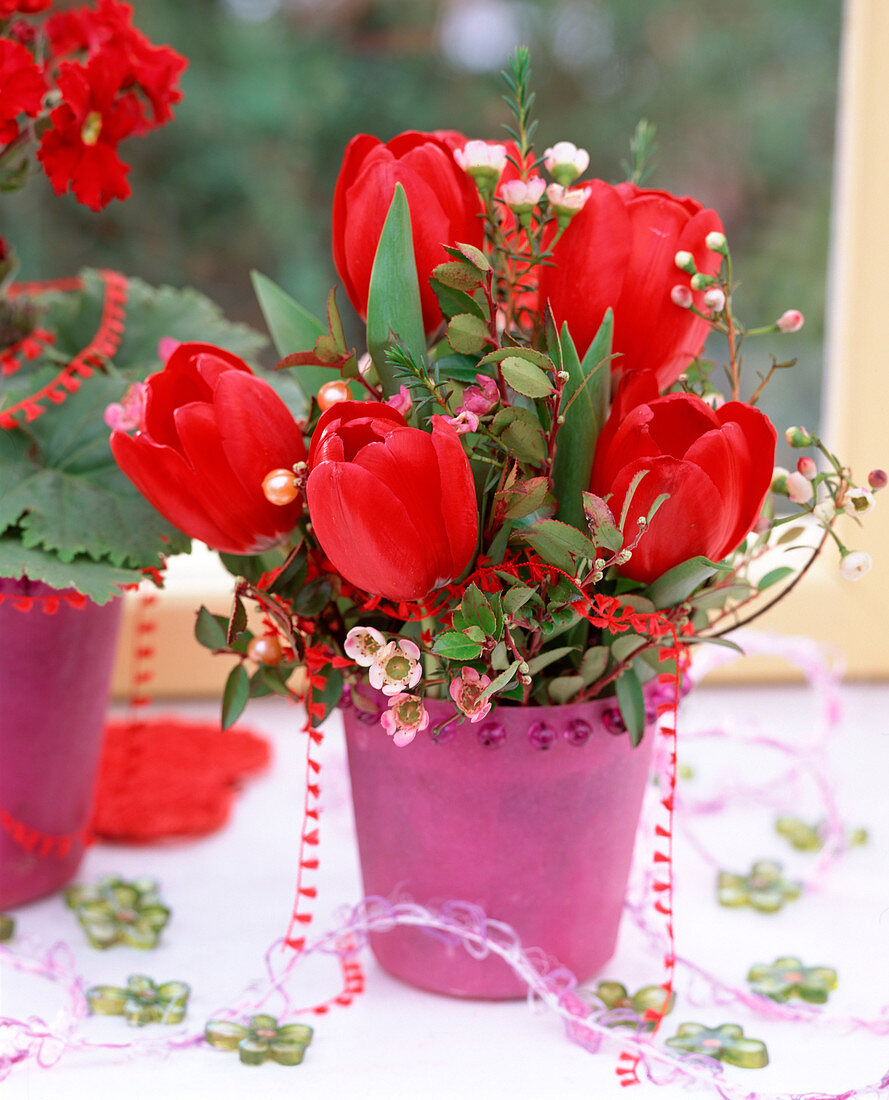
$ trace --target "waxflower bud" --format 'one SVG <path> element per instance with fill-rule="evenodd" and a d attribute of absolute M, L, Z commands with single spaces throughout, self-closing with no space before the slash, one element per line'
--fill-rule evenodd
<path fill-rule="evenodd" d="M 530 214 L 541 198 L 546 188 L 545 181 L 540 177 L 532 177 L 526 181 L 521 179 L 511 180 L 502 185 L 500 193 L 503 200 L 516 215 Z"/>
<path fill-rule="evenodd" d="M 714 286 L 709 288 L 704 295 L 704 305 L 712 312 L 720 312 L 725 308 L 726 298 L 725 294 L 721 288 Z"/>
<path fill-rule="evenodd" d="M 773 471 L 770 491 L 783 495 L 788 495 L 786 480 L 790 472 L 785 467 L 776 466 Z"/>
<path fill-rule="evenodd" d="M 687 309 L 691 307 L 693 303 L 693 296 L 691 290 L 687 287 L 677 283 L 671 290 L 670 295 L 672 302 L 683 309 Z"/>
<path fill-rule="evenodd" d="M 860 551 L 854 551 L 845 553 L 840 563 L 840 573 L 845 580 L 855 581 L 859 579 L 872 568 L 872 559 L 868 553 Z"/>
<path fill-rule="evenodd" d="M 876 469 L 869 472 L 867 480 L 870 487 L 873 491 L 878 491 L 886 487 L 889 482 L 889 475 L 881 469 Z"/>
<path fill-rule="evenodd" d="M 718 231 L 712 231 L 705 236 L 705 244 L 709 250 L 725 255 L 728 251 L 726 238 L 724 234 Z"/>
<path fill-rule="evenodd" d="M 803 427 L 798 427 L 794 426 L 786 429 L 785 435 L 785 439 L 788 445 L 795 448 L 799 448 L 811 446 L 815 441 L 808 431 Z"/>
<path fill-rule="evenodd" d="M 828 498 L 814 506 L 813 510 L 813 514 L 822 524 L 827 525 L 833 520 L 837 513 L 836 507 L 832 499 Z"/>
<path fill-rule="evenodd" d="M 696 273 L 696 267 L 694 257 L 691 252 L 684 250 L 678 250 L 674 257 L 674 262 L 676 267 L 690 274 Z"/>
<path fill-rule="evenodd" d="M 804 321 L 803 314 L 797 310 L 787 310 L 778 319 L 775 323 L 778 330 L 784 333 L 793 333 L 798 331 L 803 327 Z"/>
<path fill-rule="evenodd" d="M 717 280 L 715 276 L 707 275 L 698 271 L 691 277 L 691 286 L 693 290 L 705 290 L 715 284 Z"/>
<path fill-rule="evenodd" d="M 589 188 L 579 188 L 569 189 L 558 183 L 552 183 L 545 190 L 553 211 L 556 215 L 560 228 L 565 225 L 580 211 L 590 195 Z"/>
<path fill-rule="evenodd" d="M 590 159 L 589 154 L 585 149 L 579 148 L 573 143 L 568 141 L 559 141 L 552 147 L 545 150 L 544 161 L 546 169 L 557 183 L 565 187 L 569 185 L 587 170 Z"/>
<path fill-rule="evenodd" d="M 787 494 L 791 500 L 797 503 L 802 504 L 806 503 L 812 499 L 814 495 L 814 491 L 811 481 L 797 470 L 788 474 L 785 479 L 785 483 Z"/>
<path fill-rule="evenodd" d="M 803 456 L 798 460 L 797 467 L 797 471 L 804 477 L 811 481 L 817 474 L 817 467 L 813 459 L 807 456 Z"/>

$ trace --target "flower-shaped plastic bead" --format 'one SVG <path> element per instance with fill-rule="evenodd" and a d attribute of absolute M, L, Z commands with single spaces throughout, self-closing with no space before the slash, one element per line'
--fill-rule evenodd
<path fill-rule="evenodd" d="M 105 949 L 118 944 L 144 949 L 154 948 L 171 915 L 170 911 L 160 900 L 157 883 L 149 879 L 138 879 L 130 883 L 113 876 L 100 879 L 96 884 L 74 884 L 65 890 L 65 903 L 73 910 L 93 947 Z"/>
<path fill-rule="evenodd" d="M 0 942 L 8 942 L 14 934 L 15 928 L 15 922 L 12 917 L 4 913 L 0 913 Z"/>
<path fill-rule="evenodd" d="M 775 831 L 787 840 L 794 849 L 801 851 L 820 851 L 824 842 L 821 835 L 819 825 L 811 825 L 798 818 L 786 816 L 779 816 L 775 822 Z"/>
<path fill-rule="evenodd" d="M 129 975 L 125 987 L 98 985 L 87 990 L 86 995 L 90 1013 L 96 1015 L 123 1015 L 129 1025 L 138 1026 L 153 1023 L 172 1025 L 180 1023 L 185 1018 L 190 989 L 187 983 L 172 981 L 157 985 L 146 975 Z"/>
<path fill-rule="evenodd" d="M 256 1015 L 249 1018 L 246 1025 L 226 1020 L 209 1020 L 205 1028 L 205 1040 L 213 1046 L 223 1050 L 237 1050 L 242 1063 L 249 1065 L 260 1065 L 268 1060 L 287 1066 L 300 1064 L 313 1035 L 313 1029 L 307 1025 L 301 1024 L 278 1025 L 277 1019 L 269 1015 Z"/>
<path fill-rule="evenodd" d="M 660 986 L 647 986 L 641 988 L 631 995 L 623 984 L 615 981 L 600 981 L 595 990 L 595 995 L 610 1010 L 622 1009 L 632 1011 L 640 1018 L 638 1022 L 629 1019 L 625 1020 L 604 1021 L 607 1026 L 614 1027 L 622 1026 L 635 1027 L 641 1026 L 646 1030 L 652 1030 L 656 1020 L 670 1013 L 675 1003 L 674 993 L 669 993 Z"/>
<path fill-rule="evenodd" d="M 826 1003 L 829 993 L 837 987 L 837 972 L 831 968 L 822 966 L 806 967 L 798 957 L 780 957 L 771 964 L 755 964 L 748 972 L 747 979 L 753 992 L 781 1003 L 796 997 L 809 1003 L 821 1004 Z"/>
<path fill-rule="evenodd" d="M 798 898 L 802 891 L 801 883 L 785 878 L 782 873 L 782 867 L 778 862 L 762 860 L 754 863 L 748 875 L 742 875 L 721 871 L 717 880 L 717 899 L 720 905 L 727 907 L 749 906 L 761 912 L 770 913 L 779 911 L 787 901 Z"/>
<path fill-rule="evenodd" d="M 742 1068 L 761 1068 L 767 1066 L 769 1061 L 766 1045 L 760 1040 L 745 1037 L 742 1028 L 735 1024 L 723 1024 L 716 1028 L 710 1028 L 698 1023 L 685 1023 L 680 1026 L 676 1035 L 666 1040 L 666 1046 L 684 1053 L 702 1055 Z"/>

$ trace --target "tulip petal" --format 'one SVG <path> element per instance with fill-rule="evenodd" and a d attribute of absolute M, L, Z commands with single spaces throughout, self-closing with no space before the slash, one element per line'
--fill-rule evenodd
<path fill-rule="evenodd" d="M 659 494 L 670 493 L 669 498 L 660 508 L 634 550 L 630 561 L 621 567 L 621 573 L 631 578 L 649 583 L 677 564 L 699 555 L 713 557 L 718 551 L 724 528 L 722 497 L 708 476 L 692 462 L 665 457 L 632 461 L 623 467 L 613 487 L 614 493 L 613 512 L 619 516 L 630 482 L 639 470 L 649 470 L 634 494 L 624 526 L 626 544 L 631 542 L 637 530 L 637 517 L 646 514 Z"/>
<path fill-rule="evenodd" d="M 167 446 L 153 442 L 142 432 L 132 437 L 119 430 L 113 432 L 110 440 L 111 450 L 118 465 L 150 504 L 174 526 L 186 534 L 224 552 L 241 553 L 244 548 L 231 544 L 229 533 L 214 522 L 207 513 L 201 490 L 194 472 L 178 452 Z"/>
<path fill-rule="evenodd" d="M 308 478 L 306 489 L 307 505 L 317 540 L 335 568 L 347 581 L 372 594 L 395 600 L 420 600 L 432 590 L 437 577 L 429 570 L 423 537 L 413 524 L 402 502 L 368 471 L 354 464 L 324 462 L 314 468 Z"/>
<path fill-rule="evenodd" d="M 348 456 L 344 444 L 342 456 L 351 460 L 361 447 L 371 442 L 383 440 L 392 426 L 407 426 L 404 417 L 392 407 L 382 402 L 343 401 L 334 404 L 322 414 L 318 421 L 310 443 L 308 461 L 310 469 L 324 459 L 318 451 L 330 437 L 347 435 L 349 442 Z"/>
<path fill-rule="evenodd" d="M 277 528 L 268 511 L 273 508 L 265 499 L 259 486 L 257 494 L 249 494 L 238 479 L 228 461 L 212 406 L 201 403 L 182 406 L 174 414 L 184 458 L 194 468 L 196 485 L 204 511 L 220 530 L 227 532 L 229 546 L 239 546 L 237 553 L 251 552 L 259 545 L 275 541 L 274 535 L 283 533 L 288 528 Z"/>
<path fill-rule="evenodd" d="M 376 137 L 360 133 L 351 139 L 345 150 L 342 164 L 335 187 L 332 208 L 332 248 L 334 264 L 350 300 L 360 314 L 364 315 L 358 304 L 358 295 L 349 271 L 350 258 L 345 245 L 345 232 L 348 214 L 348 206 L 346 193 L 357 177 L 363 163 L 372 151 L 383 144 Z M 366 307 L 366 293 L 364 299 Z"/>

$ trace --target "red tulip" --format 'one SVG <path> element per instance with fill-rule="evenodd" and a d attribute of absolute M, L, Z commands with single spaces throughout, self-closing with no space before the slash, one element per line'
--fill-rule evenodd
<path fill-rule="evenodd" d="M 407 425 L 402 415 L 383 403 L 346 401 L 335 404 L 321 416 L 310 444 L 306 493 L 309 513 L 317 540 L 337 571 L 349 582 L 371 594 L 395 600 L 420 600 L 438 587 L 459 577 L 474 558 L 478 531 L 477 506 L 471 470 L 457 433 L 441 416 L 433 416 L 431 433 Z"/>
<path fill-rule="evenodd" d="M 624 525 L 625 546 L 636 537 L 638 517 L 646 515 L 659 494 L 671 494 L 660 508 L 620 572 L 634 579 L 649 583 L 674 566 L 699 554 L 718 562 L 740 545 L 758 518 L 772 478 L 776 441 L 776 429 L 761 411 L 742 402 L 728 402 L 715 411 L 695 395 L 679 393 L 658 397 L 653 376 L 636 377 L 621 393 L 597 443 L 590 487 L 597 496 L 612 494 L 609 504 L 614 515 L 619 518 L 630 482 L 639 471 L 648 471 L 635 490 Z M 640 396 L 643 378 L 649 378 L 651 399 L 628 409 L 629 399 Z"/>
<path fill-rule="evenodd" d="M 452 150 L 457 135 L 447 131 L 444 139 L 431 133 L 404 132 L 385 144 L 366 134 L 356 135 L 347 146 L 334 194 L 332 231 L 334 263 L 354 308 L 366 319 L 370 277 L 379 240 L 397 182 L 403 185 L 411 213 L 412 237 L 419 282 L 424 328 L 430 334 L 443 320 L 436 297 L 428 282 L 434 267 L 450 258 L 442 246 L 468 243 L 481 247 L 483 240 L 482 207 L 474 182 L 455 162 Z"/>
<path fill-rule="evenodd" d="M 173 525 L 217 550 L 237 554 L 258 553 L 282 540 L 294 527 L 303 507 L 299 498 L 284 507 L 271 504 L 263 495 L 262 482 L 270 470 L 290 467 L 307 456 L 299 427 L 278 394 L 237 356 L 209 344 L 185 343 L 178 346 L 162 370 L 150 376 L 145 385 L 144 415 L 134 436 L 117 429 L 111 435 L 111 447 L 119 466 L 146 498 Z"/>
<path fill-rule="evenodd" d="M 590 195 L 581 211 L 573 218 L 552 252 L 553 265 L 540 268 L 540 302 L 549 301 L 559 327 L 566 322 L 581 358 L 594 337 L 609 305 L 614 311 L 614 369 L 623 373 L 649 369 L 656 373 L 661 390 L 672 384 L 700 351 L 710 328 L 707 322 L 671 300 L 671 291 L 676 285 L 690 289 L 690 276 L 675 266 L 676 251 L 685 250 L 693 255 L 698 271 L 711 275 L 719 271 L 721 256 L 706 247 L 705 238 L 712 231 L 723 231 L 718 215 L 692 199 L 675 197 L 664 191 L 648 190 L 626 183 L 613 187 L 597 179 L 589 183 Z M 695 290 L 691 299 L 699 309 L 703 307 L 703 293 Z"/>

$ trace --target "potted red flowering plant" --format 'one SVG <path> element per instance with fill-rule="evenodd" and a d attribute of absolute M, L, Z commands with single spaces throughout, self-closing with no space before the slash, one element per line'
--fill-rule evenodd
<path fill-rule="evenodd" d="M 212 303 L 194 292 L 155 288 L 111 271 L 86 270 L 74 278 L 48 283 L 14 283 L 17 265 L 11 244 L 0 238 L 0 630 L 9 641 L 0 670 L 0 751 L 4 761 L 0 779 L 0 907 L 15 904 L 61 885 L 73 873 L 81 856 L 99 750 L 123 587 L 140 582 L 145 570 L 159 570 L 165 555 L 188 548 L 188 539 L 154 510 L 121 473 L 109 451 L 107 423 L 136 423 L 144 378 L 161 364 L 159 344 L 205 335 L 246 355 L 258 348 L 257 335 L 226 322 Z M 0 188 L 14 191 L 42 167 L 59 195 L 70 188 L 77 200 L 96 210 L 131 193 L 118 144 L 166 123 L 181 96 L 177 81 L 186 61 L 168 47 L 152 45 L 131 23 L 132 8 L 114 0 L 52 13 L 49 0 L 4 0 L 0 5 Z"/>
<path fill-rule="evenodd" d="M 853 577 L 867 566 L 866 555 L 849 551 L 833 528 L 838 517 L 868 510 L 873 499 L 816 437 L 799 427 L 787 433 L 792 446 L 815 448 L 823 464 L 805 456 L 795 472 L 774 471 L 776 429 L 757 405 L 764 382 L 747 393 L 739 349 L 751 335 L 795 330 L 803 320 L 794 310 L 759 330 L 745 330 L 733 312 L 731 256 L 718 215 L 695 201 L 641 186 L 649 132 L 639 130 L 626 182 L 581 181 L 589 156 L 567 141 L 533 152 L 527 52 L 519 50 L 508 78 L 516 121 L 507 144 L 468 140 L 453 132 L 405 133 L 386 143 L 360 134 L 346 150 L 333 201 L 333 256 L 350 301 L 367 324 L 367 356 L 347 346 L 332 292 L 322 325 L 260 276 L 255 283 L 284 367 L 295 370 L 310 401 L 298 426 L 258 390 L 248 415 L 231 390 L 247 386 L 242 362 L 202 345 L 184 346 L 147 385 L 151 399 L 136 435 L 115 431 L 111 446 L 123 468 L 173 522 L 216 545 L 239 580 L 229 621 L 199 612 L 196 634 L 206 646 L 238 657 L 224 693 L 224 720 L 233 721 L 250 696 L 294 691 L 299 667 L 311 723 L 343 707 L 366 891 L 389 897 L 399 888 L 419 901 L 467 898 L 586 977 L 613 949 L 657 714 L 674 705 L 689 644 L 722 634 L 795 571 L 771 562 L 799 533 L 775 498 L 812 517 L 839 548 L 843 572 Z M 427 988 L 486 996 L 519 995 L 522 986 L 497 958 L 476 962 L 413 930 L 401 929 L 373 943 L 384 967 Z M 714 331 L 727 337 L 728 399 L 712 385 L 703 342 Z M 266 629 L 248 630 L 244 600 L 258 603 Z M 189 464 L 194 482 L 169 476 Z"/>

